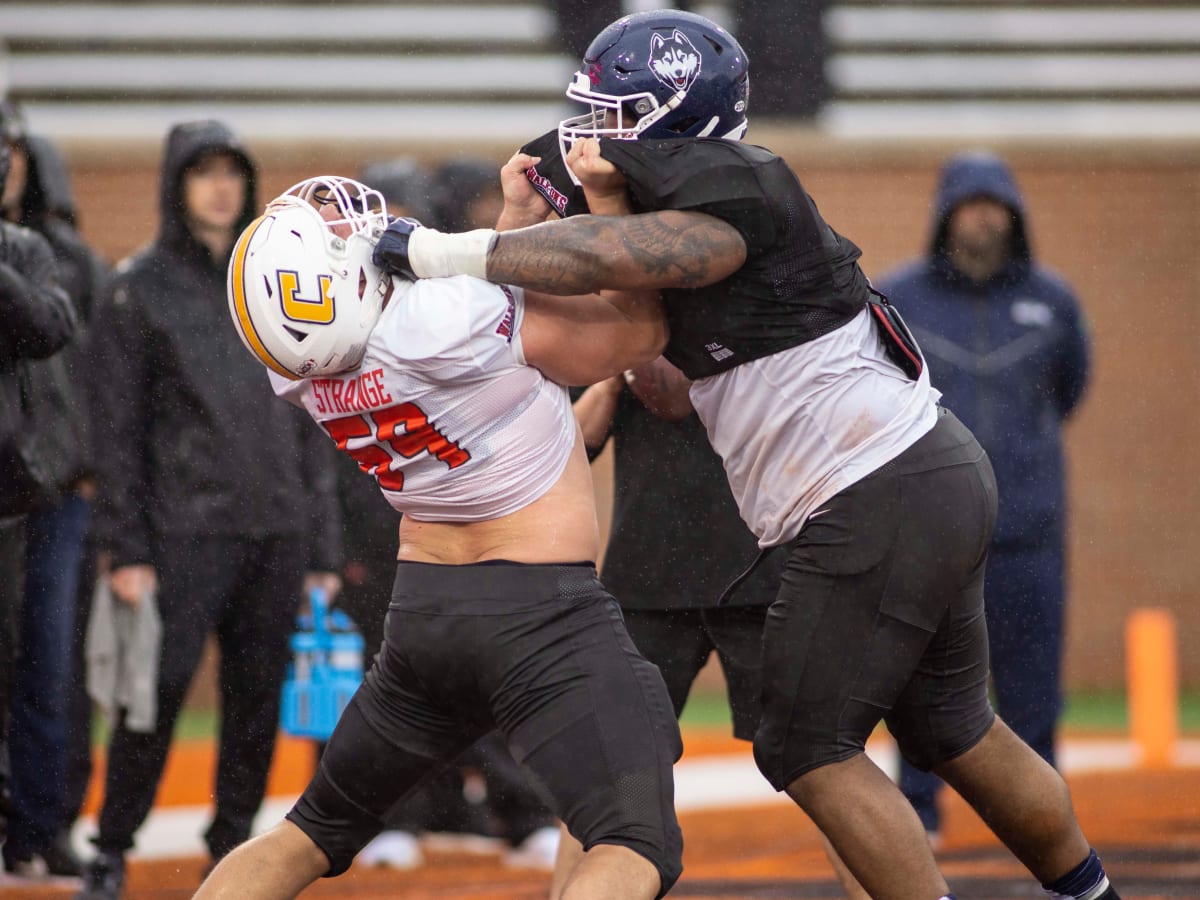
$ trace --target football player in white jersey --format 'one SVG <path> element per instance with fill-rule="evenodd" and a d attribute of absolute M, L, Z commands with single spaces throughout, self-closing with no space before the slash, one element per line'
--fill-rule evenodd
<path fill-rule="evenodd" d="M 384 815 L 412 787 L 490 730 L 499 729 L 516 758 L 553 801 L 556 813 L 589 851 L 562 886 L 568 898 L 659 897 L 680 874 L 682 845 L 673 805 L 672 766 L 682 752 L 679 732 L 661 675 L 638 654 L 625 632 L 618 605 L 597 580 L 598 527 L 585 451 L 563 383 L 587 383 L 657 356 L 667 330 L 654 292 L 604 295 L 566 300 L 462 277 L 414 283 L 382 272 L 371 263 L 372 248 L 388 222 L 378 193 L 347 179 L 323 177 L 302 182 L 271 203 L 235 246 L 229 272 L 230 313 L 246 347 L 267 366 L 275 392 L 300 406 L 372 477 L 402 516 L 397 571 L 381 653 L 337 725 L 311 783 L 282 823 L 227 855 L 201 887 L 198 898 L 292 898 L 314 879 L 340 874 L 381 827 Z"/>
<path fill-rule="evenodd" d="M 784 159 L 744 142 L 749 87 L 747 54 L 728 32 L 703 17 L 670 9 L 622 17 L 596 36 L 566 93 L 590 108 L 514 157 L 502 178 L 510 194 L 502 231 L 447 235 L 394 222 L 377 244 L 374 260 L 388 268 L 433 277 L 469 270 L 506 283 L 567 294 L 618 287 L 661 290 L 671 333 L 664 355 L 691 380 L 690 398 L 723 462 L 743 517 L 764 548 L 787 547 L 782 584 L 764 628 L 764 713 L 753 745 L 760 771 L 814 819 L 872 898 L 923 900 L 951 897 L 914 810 L 892 782 L 865 754 L 865 741 L 882 719 L 908 761 L 934 771 L 961 793 L 1052 896 L 1096 900 L 1119 897 L 1078 825 L 1063 778 L 996 717 L 990 705 L 982 575 L 996 512 L 996 484 L 986 455 L 973 436 L 939 401 L 918 348 L 889 303 L 870 288 L 854 244 L 831 228 Z M 567 219 L 540 224 L 551 213 Z"/>

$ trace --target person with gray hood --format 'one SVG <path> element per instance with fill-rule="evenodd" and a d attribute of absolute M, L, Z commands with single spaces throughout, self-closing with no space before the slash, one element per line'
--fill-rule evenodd
<path fill-rule="evenodd" d="M 274 402 L 271 392 L 252 389 L 266 380 L 262 368 L 246 354 L 228 320 L 225 277 L 234 240 L 256 215 L 256 167 L 237 137 L 220 121 L 195 121 L 174 126 L 167 136 L 162 166 L 159 235 L 150 245 L 118 265 L 95 335 L 95 426 L 98 484 L 95 537 L 108 562 L 110 586 L 117 600 L 127 604 L 157 603 L 162 623 L 155 724 L 149 732 L 136 731 L 119 715 L 111 736 L 95 858 L 85 870 L 81 900 L 117 900 L 124 882 L 124 856 L 150 811 L 167 756 L 173 728 L 210 632 L 220 647 L 219 691 L 221 715 L 214 818 L 204 837 L 214 862 L 246 838 L 263 797 L 278 726 L 281 688 L 289 655 L 288 642 L 308 571 L 331 595 L 339 587 L 340 531 L 332 443 L 298 410 Z"/>
<path fill-rule="evenodd" d="M 1029 242 L 1025 203 L 1009 165 L 993 153 L 976 150 L 951 157 L 941 170 L 928 254 L 879 279 L 878 288 L 900 307 L 925 354 L 943 401 L 975 433 L 991 459 L 999 490 L 998 517 L 987 561 L 985 595 L 992 678 L 999 714 L 1025 742 L 1053 765 L 1056 724 L 1062 709 L 1060 668 L 1063 646 L 1065 587 L 1066 476 L 1061 431 L 1084 395 L 1089 373 L 1089 343 L 1086 322 L 1072 290 L 1062 278 L 1036 263 Z M 905 763 L 900 783 L 935 843 L 941 824 L 936 799 L 942 780 Z"/>

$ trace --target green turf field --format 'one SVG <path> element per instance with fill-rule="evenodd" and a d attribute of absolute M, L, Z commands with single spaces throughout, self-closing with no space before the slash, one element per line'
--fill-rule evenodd
<path fill-rule="evenodd" d="M 1061 726 L 1066 730 L 1121 733 L 1128 730 L 1128 715 L 1123 692 L 1077 692 L 1069 697 Z M 683 727 L 727 727 L 730 722 L 730 715 L 723 691 L 717 690 L 698 690 L 693 692 L 681 718 Z M 183 739 L 205 738 L 215 734 L 215 713 L 211 709 L 184 709 L 177 726 L 176 737 Z M 1180 728 L 1182 733 L 1200 735 L 1200 691 L 1182 692 L 1180 704 Z M 94 739 L 102 742 L 106 731 L 98 719 Z"/>

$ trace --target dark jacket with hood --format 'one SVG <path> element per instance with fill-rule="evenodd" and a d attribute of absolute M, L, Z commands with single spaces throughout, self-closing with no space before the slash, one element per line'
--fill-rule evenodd
<path fill-rule="evenodd" d="M 69 298 L 58 282 L 57 269 L 52 252 L 43 237 L 25 228 L 0 220 L 0 361 L 0 477 L 4 483 L 0 492 L 0 518 L 26 513 L 56 488 L 57 475 L 45 458 L 43 440 L 54 432 L 55 422 L 44 420 L 44 410 L 37 406 L 30 366 L 60 350 L 72 337 L 77 327 L 77 316 Z M 0 155 L 8 153 L 5 146 Z"/>
<path fill-rule="evenodd" d="M 275 398 L 264 368 L 244 349 L 229 318 L 226 291 L 227 256 L 217 259 L 188 231 L 182 180 L 186 170 L 211 153 L 231 154 L 247 176 L 246 200 L 234 235 L 256 215 L 255 167 L 237 138 L 221 123 L 206 121 L 177 126 L 168 134 L 162 168 L 159 235 L 153 243 L 116 267 L 107 304 L 94 332 L 96 466 L 100 476 L 96 531 L 101 545 L 112 552 L 114 565 L 155 563 L 165 542 L 195 536 L 292 537 L 310 569 L 336 571 L 340 561 L 340 529 L 332 443 L 301 411 Z"/>
<path fill-rule="evenodd" d="M 1035 544 L 1062 534 L 1065 517 L 1065 477 L 1060 428 L 1082 398 L 1088 377 L 1089 351 L 1084 319 L 1071 289 L 1061 278 L 1034 263 L 1027 234 L 1024 200 L 1007 165 L 993 154 L 976 152 L 954 157 L 943 169 L 936 203 L 929 256 L 882 278 L 876 286 L 898 306 L 926 355 L 934 387 L 943 393 L 943 403 L 972 429 L 992 459 L 1001 498 L 994 541 L 999 544 Z M 975 282 L 953 267 L 947 254 L 947 230 L 951 212 L 966 200 L 983 197 L 999 201 L 1014 212 L 1011 255 L 1006 267 L 984 283 Z"/>
<path fill-rule="evenodd" d="M 91 471 L 90 415 L 86 398 L 86 384 L 91 372 L 88 350 L 88 328 L 98 298 L 103 289 L 108 268 L 100 257 L 88 248 L 74 226 L 76 209 L 65 161 L 52 144 L 41 136 L 25 135 L 21 138 L 28 160 L 27 182 L 20 204 L 20 223 L 45 237 L 54 254 L 60 283 L 70 296 L 81 324 L 71 343 L 59 353 L 46 360 L 30 364 L 32 397 L 46 425 L 43 453 L 53 467 L 60 491 Z"/>

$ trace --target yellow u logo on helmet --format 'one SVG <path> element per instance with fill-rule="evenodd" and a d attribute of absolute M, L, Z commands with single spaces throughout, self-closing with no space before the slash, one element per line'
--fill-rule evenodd
<path fill-rule="evenodd" d="M 325 274 L 318 274 L 318 299 L 311 299 L 300 296 L 299 273 L 295 271 L 277 270 L 276 274 L 283 311 L 286 317 L 293 321 L 311 324 L 329 324 L 334 319 L 334 302 L 330 292 L 333 284 L 332 276 Z"/>

